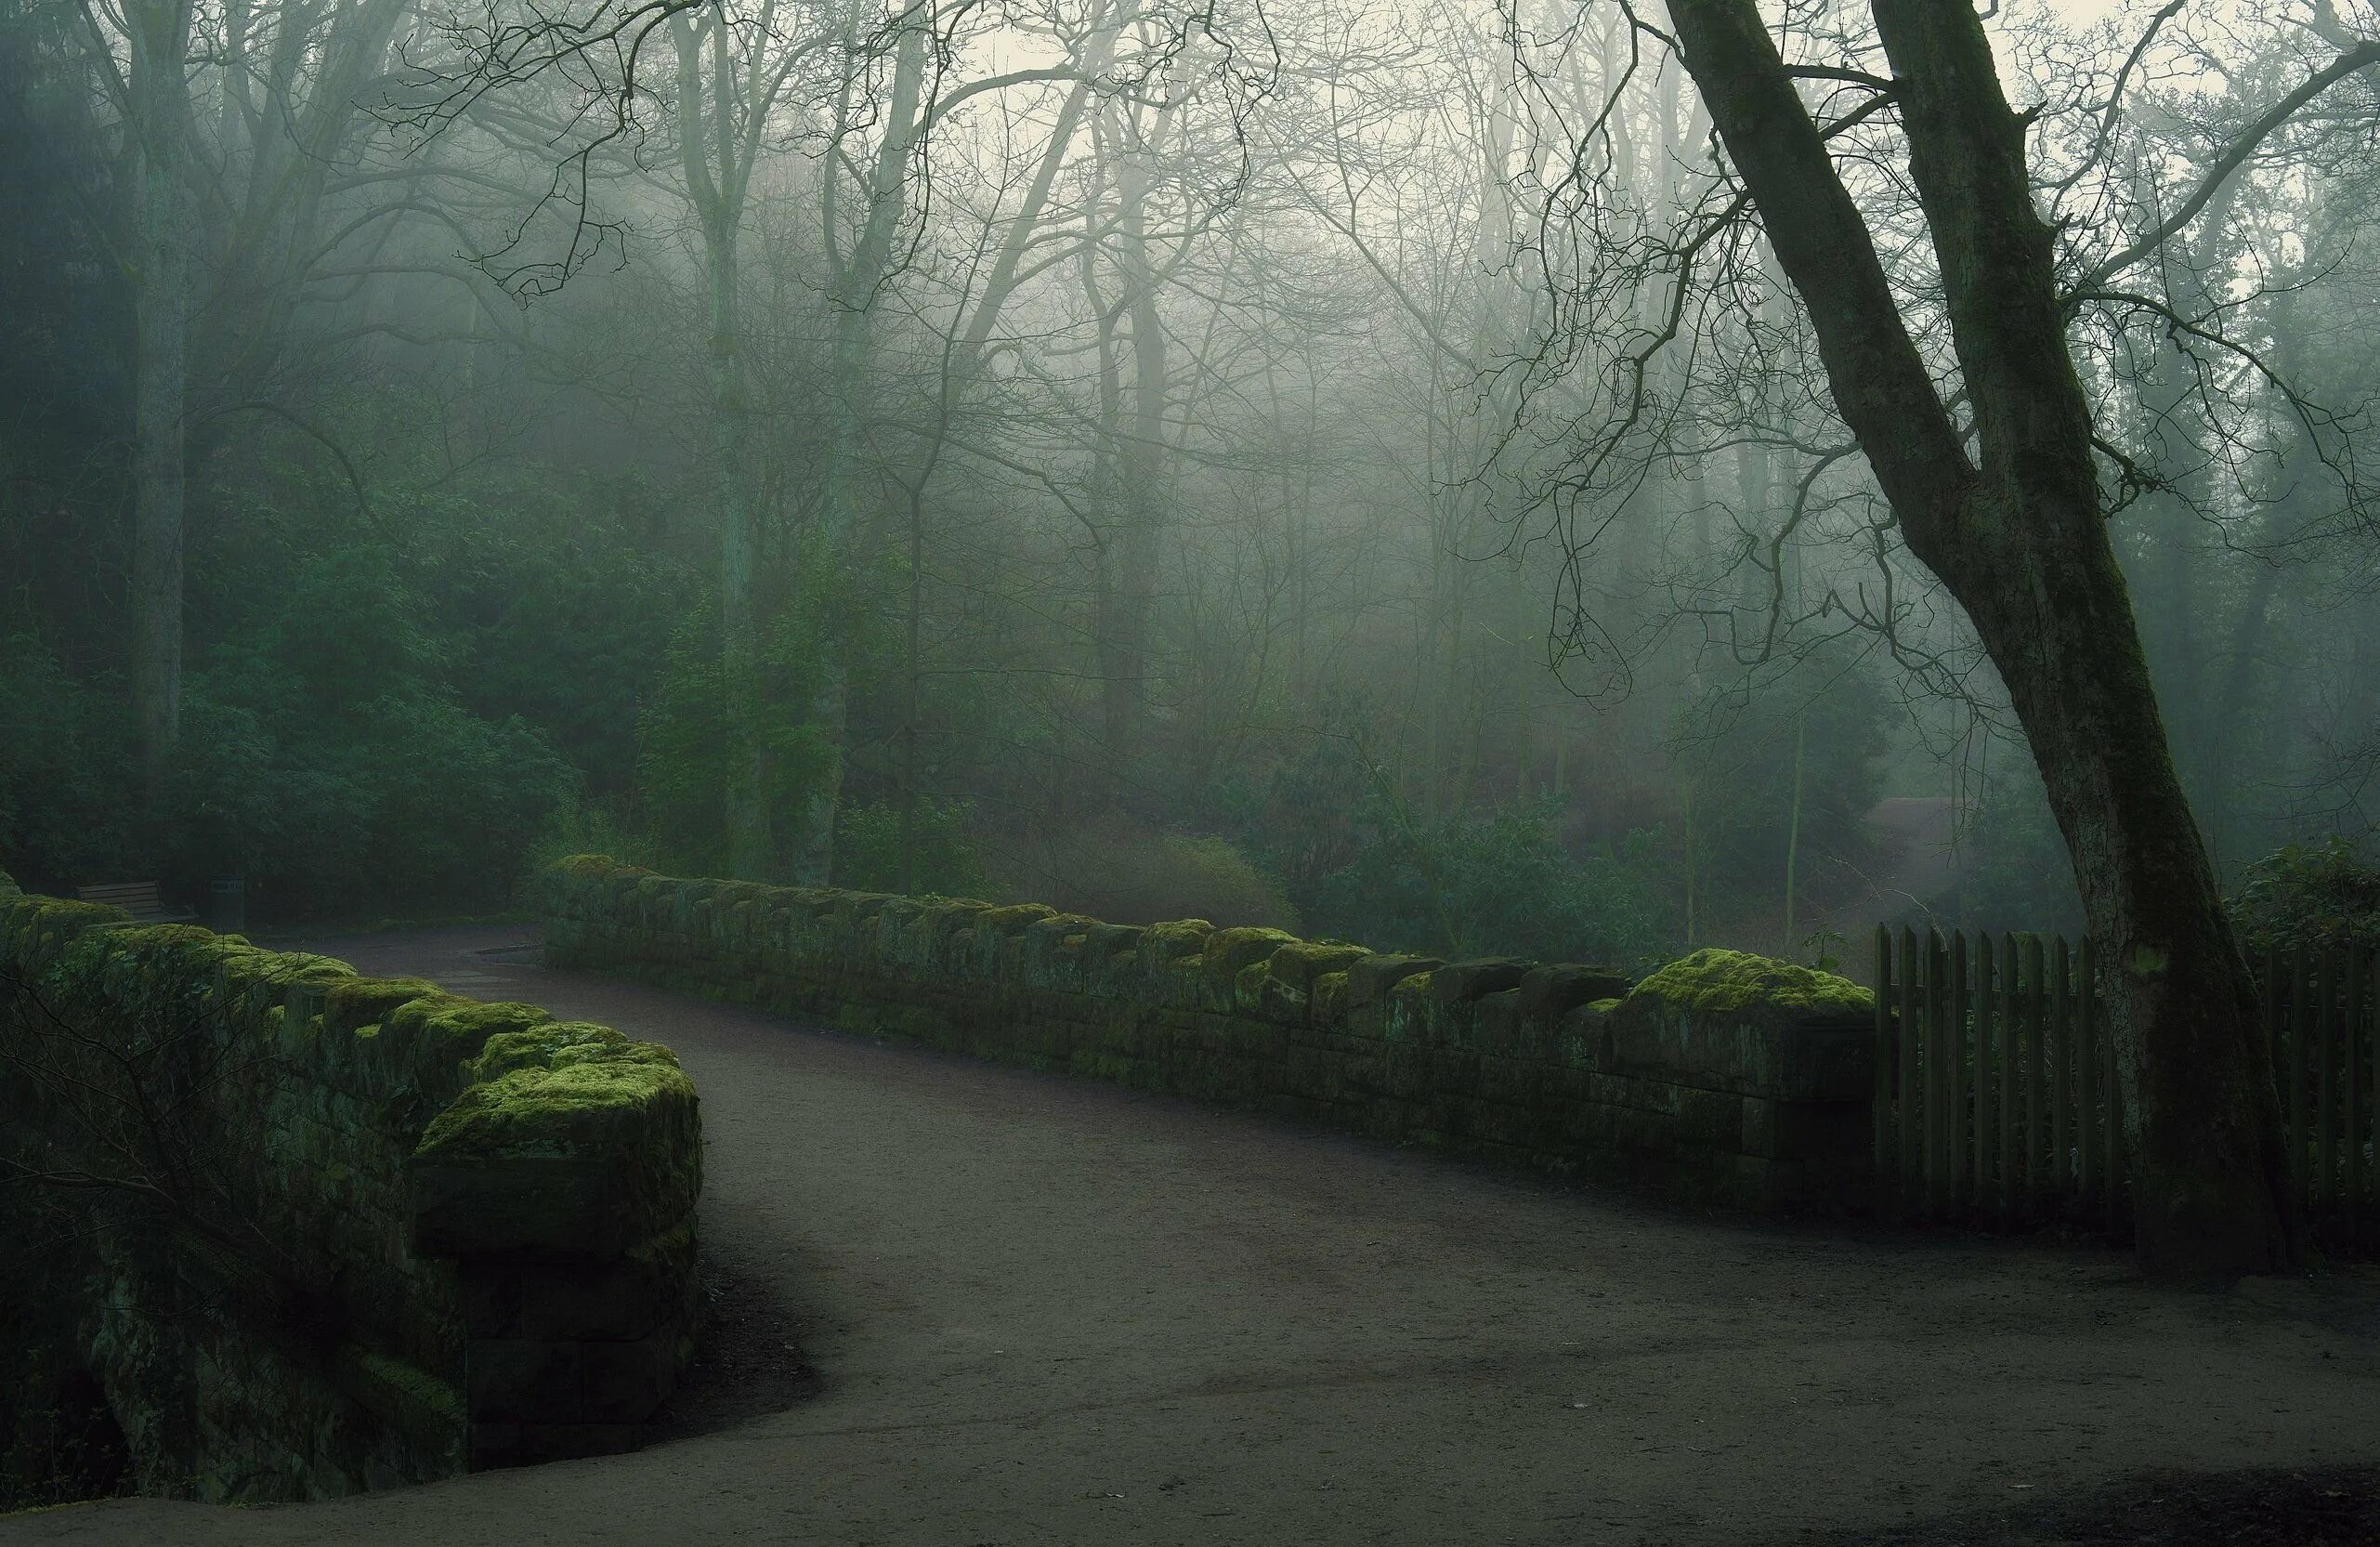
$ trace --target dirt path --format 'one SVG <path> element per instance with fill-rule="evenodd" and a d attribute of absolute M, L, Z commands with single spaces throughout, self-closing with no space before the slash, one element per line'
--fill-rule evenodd
<path fill-rule="evenodd" d="M 823 1386 L 790 1409 L 628 1456 L 488 1475 L 324 1504 L 234 1511 L 130 1500 L 0 1522 L 6 1542 L 505 1546 L 526 1543 L 1140 1544 L 1742 1543 L 1916 1522 L 2097 1487 L 2142 1469 L 2362 1463 L 2380 1451 L 2380 1274 L 2256 1281 L 2227 1294 L 2147 1292 L 2115 1255 L 1715 1221 L 1123 1091 L 793 1029 L 752 1014 L 472 955 L 501 939 L 481 930 L 329 944 L 364 971 L 421 973 L 483 998 L 521 998 L 672 1044 L 702 1089 L 709 1142 L 705 1230 L 738 1272 L 778 1280 Z"/>

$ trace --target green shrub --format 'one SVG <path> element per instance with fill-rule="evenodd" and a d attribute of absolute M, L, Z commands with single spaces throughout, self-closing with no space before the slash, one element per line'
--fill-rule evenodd
<path fill-rule="evenodd" d="M 2316 950 L 2380 944 L 2380 872 L 2343 838 L 2334 835 L 2317 843 L 2288 846 L 2248 867 L 2241 885 L 2229 903 L 2234 925 L 2253 961 L 2259 961 L 2267 950 Z"/>
<path fill-rule="evenodd" d="M 1657 834 L 1635 833 L 1623 845 L 1574 856 L 1553 834 L 1550 806 L 1514 807 L 1485 816 L 1458 816 L 1432 824 L 1407 822 L 1383 800 L 1364 806 L 1364 823 L 1374 838 L 1353 863 L 1325 879 L 1314 909 L 1314 923 L 1330 934 L 1384 950 L 1414 950 L 1458 956 L 1492 953 L 1563 961 L 1596 961 L 1623 965 L 1661 955 L 1670 935 L 1653 861 Z"/>
<path fill-rule="evenodd" d="M 138 806 L 129 708 L 121 696 L 74 678 L 36 636 L 23 632 L 0 636 L 0 869 L 12 870 L 27 887 L 60 891 L 73 883 L 128 878 L 141 847 L 126 816 Z"/>
<path fill-rule="evenodd" d="M 1042 837 L 1011 859 L 999 889 L 1011 898 L 1041 902 L 1118 924 L 1146 924 L 1200 917 L 1221 926 L 1259 925 L 1296 929 L 1300 916 L 1279 885 L 1233 843 L 1218 837 L 1166 833 L 1108 822 Z"/>
<path fill-rule="evenodd" d="M 918 799 L 911 825 L 912 861 L 904 889 L 900 862 L 900 811 L 896 805 L 846 804 L 837 812 L 833 867 L 834 885 L 860 891 L 889 892 L 905 889 L 917 895 L 935 894 L 949 897 L 978 897 L 988 888 L 983 855 L 971 832 L 973 803 L 927 797 Z"/>
<path fill-rule="evenodd" d="M 765 753 L 769 775 L 764 799 L 773 811 L 798 809 L 829 767 L 829 747 L 815 728 L 801 722 L 803 712 L 815 694 L 816 638 L 789 623 L 769 634 L 755 679 L 732 683 L 723 659 L 721 631 L 713 610 L 705 603 L 673 636 L 652 698 L 637 719 L 638 795 L 654 837 L 655 857 L 662 868 L 680 874 L 722 874 L 726 871 L 726 793 L 752 764 L 756 753 Z"/>

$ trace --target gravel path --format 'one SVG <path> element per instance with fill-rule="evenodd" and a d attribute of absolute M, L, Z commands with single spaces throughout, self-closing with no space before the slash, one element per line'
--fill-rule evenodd
<path fill-rule="evenodd" d="M 2145 1291 L 2111 1252 L 1718 1220 L 1124 1091 L 824 1033 L 637 987 L 496 962 L 475 952 L 526 938 L 481 929 L 323 943 L 367 973 L 420 973 L 482 998 L 520 998 L 673 1045 L 701 1089 L 709 1143 L 704 1230 L 731 1278 L 791 1306 L 816 1388 L 789 1407 L 625 1456 L 491 1474 L 325 1504 L 239 1510 L 125 1500 L 0 1521 L 0 1542 L 460 1547 L 556 1543 L 1085 1544 L 1744 1543 L 1925 1527 L 2033 1501 L 2086 1496 L 2144 1473 L 2364 1464 L 2380 1453 L 2380 1274 L 2366 1270 L 2189 1295 Z"/>

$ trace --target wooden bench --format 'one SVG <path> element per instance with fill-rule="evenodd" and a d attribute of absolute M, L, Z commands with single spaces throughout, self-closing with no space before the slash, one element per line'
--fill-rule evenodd
<path fill-rule="evenodd" d="M 188 910 L 170 910 L 162 901 L 157 882 L 105 884 L 76 887 L 80 900 L 115 907 L 128 913 L 137 922 L 145 924 L 194 922 L 196 915 Z"/>

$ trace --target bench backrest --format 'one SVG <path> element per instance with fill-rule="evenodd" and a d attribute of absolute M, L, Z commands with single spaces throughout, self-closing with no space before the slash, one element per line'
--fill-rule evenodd
<path fill-rule="evenodd" d="M 160 899 L 158 885 L 155 881 L 107 884 L 77 887 L 80 900 L 117 907 L 137 917 L 164 911 Z"/>

